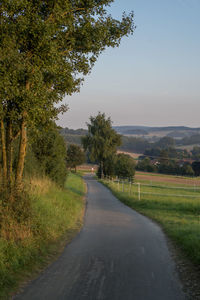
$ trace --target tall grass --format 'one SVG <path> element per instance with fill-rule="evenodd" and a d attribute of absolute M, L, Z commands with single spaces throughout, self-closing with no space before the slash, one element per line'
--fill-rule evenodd
<path fill-rule="evenodd" d="M 140 201 L 138 195 L 138 188 L 135 184 L 130 190 L 130 186 L 128 183 L 124 184 L 124 188 L 121 184 L 105 181 L 104 179 L 103 183 L 110 188 L 114 195 L 123 202 L 130 207 L 160 223 L 170 238 L 172 238 L 194 264 L 200 266 L 200 190 L 196 190 L 189 186 L 185 186 L 182 190 L 178 184 L 177 188 L 173 184 L 173 188 L 167 187 L 163 187 L 164 183 L 154 182 L 154 186 L 141 186 L 141 196 Z"/>
<path fill-rule="evenodd" d="M 23 221 L 18 222 L 10 215 L 6 215 L 4 210 L 4 223 L 2 221 L 0 243 L 0 299 L 7 299 L 9 291 L 13 290 L 18 284 L 23 273 L 29 273 L 46 261 L 46 257 L 53 252 L 55 252 L 60 241 L 70 237 L 80 229 L 81 225 L 84 208 L 84 202 L 83 198 L 85 191 L 85 187 L 83 181 L 80 176 L 70 174 L 67 179 L 64 189 L 58 188 L 53 182 L 46 178 L 32 178 L 26 181 L 26 194 L 30 197 L 31 207 L 31 215 Z"/>

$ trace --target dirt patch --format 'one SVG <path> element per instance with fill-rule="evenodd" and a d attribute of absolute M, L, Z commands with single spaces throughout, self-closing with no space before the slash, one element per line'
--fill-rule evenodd
<path fill-rule="evenodd" d="M 186 296 L 186 300 L 200 300 L 200 266 L 195 266 L 183 253 L 180 248 L 177 247 L 172 241 L 167 238 L 168 244 L 171 254 L 173 258 L 176 263 L 176 270 L 183 285 L 183 290 Z"/>

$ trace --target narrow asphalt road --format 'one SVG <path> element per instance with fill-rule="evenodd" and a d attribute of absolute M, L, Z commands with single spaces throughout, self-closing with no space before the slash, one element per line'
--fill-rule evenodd
<path fill-rule="evenodd" d="M 17 295 L 14 299 L 27 300 L 79 300 L 83 299 L 92 300 L 181 300 L 185 299 L 181 284 L 175 271 L 175 266 L 168 249 L 165 237 L 160 228 L 154 223 L 124 205 L 113 196 L 110 191 L 95 180 L 91 176 L 86 176 L 85 179 L 88 185 L 87 205 L 84 226 L 79 235 L 65 249 L 63 253 L 58 260 L 51 265 L 35 280 L 27 286 L 21 294 Z"/>

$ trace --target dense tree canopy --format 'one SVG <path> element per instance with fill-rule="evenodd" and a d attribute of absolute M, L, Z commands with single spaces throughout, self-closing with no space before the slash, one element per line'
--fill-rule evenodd
<path fill-rule="evenodd" d="M 86 157 L 82 149 L 78 145 L 74 144 L 70 144 L 68 147 L 67 152 L 67 166 L 70 168 L 75 168 L 75 172 L 77 166 L 83 164 L 85 162 L 86 158 Z"/>
<path fill-rule="evenodd" d="M 48 176 L 54 181 L 61 186 L 63 186 L 65 181 L 67 172 L 66 163 L 66 145 L 63 138 L 59 133 L 59 131 L 55 123 L 52 122 L 47 129 L 40 128 L 37 133 L 30 134 L 30 143 L 29 147 L 36 159 L 39 164 L 40 172 L 44 175 Z M 27 161 L 30 157 L 27 155 L 25 162 L 27 165 L 32 163 Z"/>
<path fill-rule="evenodd" d="M 88 133 L 82 140 L 84 148 L 84 149 L 89 151 L 90 156 L 91 160 L 96 161 L 98 161 L 100 169 L 100 177 L 102 177 L 103 173 L 104 165 L 105 161 L 116 153 L 117 146 L 118 147 L 121 143 L 121 138 L 112 127 L 111 119 L 106 117 L 104 113 L 98 113 L 98 115 L 94 117 L 90 116 L 90 123 L 86 124 L 88 125 Z"/>
<path fill-rule="evenodd" d="M 136 167 L 135 160 L 127 154 L 121 153 L 117 155 L 115 163 L 115 175 L 116 175 L 121 178 L 128 178 L 132 181 L 135 173 L 135 165 Z"/>
<path fill-rule="evenodd" d="M 175 146 L 175 142 L 173 138 L 165 136 L 166 137 L 161 138 L 159 141 L 154 144 L 154 147 L 158 147 L 162 149 L 166 149 L 170 147 L 171 147 L 171 148 Z"/>
<path fill-rule="evenodd" d="M 3 170 L 4 186 L 8 183 L 10 188 L 12 184 L 12 144 L 15 137 L 20 136 L 15 182 L 16 191 L 20 188 L 22 179 L 27 141 L 26 127 L 44 124 L 51 119 L 55 119 L 60 111 L 66 111 L 67 107 L 54 106 L 62 99 L 65 94 L 69 95 L 79 90 L 84 75 L 88 74 L 101 52 L 107 47 L 114 47 L 119 45 L 122 37 L 133 32 L 134 28 L 133 21 L 133 14 L 123 15 L 121 21 L 116 20 L 106 13 L 106 8 L 113 0 L 104 0 L 100 1 L 92 0 L 75 1 L 67 0 L 60 1 L 52 0 L 14 0 L 10 1 L 4 0 L 0 3 L 0 92 L 1 102 L 0 106 Z"/>
<path fill-rule="evenodd" d="M 194 171 L 195 175 L 196 176 L 200 176 L 200 162 L 199 161 L 195 161 L 192 163 L 192 167 Z"/>

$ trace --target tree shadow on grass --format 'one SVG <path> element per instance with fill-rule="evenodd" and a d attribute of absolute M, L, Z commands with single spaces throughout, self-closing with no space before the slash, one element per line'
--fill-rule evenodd
<path fill-rule="evenodd" d="M 84 196 L 85 195 L 84 191 L 81 191 L 75 187 L 68 187 L 67 189 L 72 192 L 80 196 Z"/>

